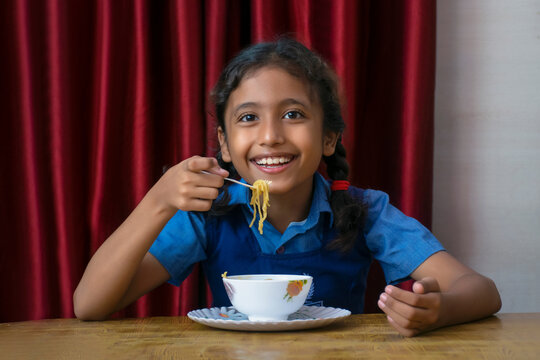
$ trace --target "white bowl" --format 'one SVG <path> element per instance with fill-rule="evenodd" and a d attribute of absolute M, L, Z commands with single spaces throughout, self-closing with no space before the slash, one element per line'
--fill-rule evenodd
<path fill-rule="evenodd" d="M 223 278 L 224 285 L 229 298 L 232 304 L 238 311 L 247 315 L 250 321 L 266 321 L 287 320 L 288 316 L 298 310 L 304 304 L 310 289 L 313 277 L 304 275 L 285 275 L 263 274 L 261 275 L 248 275 L 228 276 Z"/>

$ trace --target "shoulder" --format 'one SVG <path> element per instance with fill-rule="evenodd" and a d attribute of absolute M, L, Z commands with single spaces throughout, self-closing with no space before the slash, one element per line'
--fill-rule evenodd
<path fill-rule="evenodd" d="M 367 210 L 373 212 L 378 213 L 385 207 L 389 204 L 389 196 L 385 192 L 377 190 L 360 188 L 356 186 L 350 185 L 347 191 L 350 197 L 362 204 Z M 324 187 L 329 199 L 330 197 L 332 180 L 325 179 L 319 174 L 319 179 L 317 180 L 319 183 L 318 185 L 316 181 L 316 186 Z M 321 182 L 323 185 L 319 185 Z"/>
<path fill-rule="evenodd" d="M 365 200 L 365 194 L 367 190 L 354 186 L 350 185 L 347 191 L 349 195 L 356 199 L 357 199 L 362 202 L 366 201 Z"/>
<path fill-rule="evenodd" d="M 400 217 L 401 213 L 398 209 L 391 205 L 389 195 L 383 191 L 371 189 L 363 189 L 355 188 L 356 193 L 361 195 L 361 200 L 367 212 L 366 225 L 369 227 L 382 218 L 393 218 Z"/>
<path fill-rule="evenodd" d="M 419 221 L 412 217 L 405 215 L 402 211 L 392 204 L 388 194 L 382 191 L 369 189 L 364 191 L 364 204 L 367 209 L 366 230 L 371 231 L 377 229 L 377 231 L 386 231 L 394 233 L 413 232 L 418 231 L 423 232 L 427 230 Z"/>
<path fill-rule="evenodd" d="M 390 200 L 388 194 L 382 191 L 378 190 L 369 189 L 365 189 L 363 192 L 364 200 L 369 207 L 372 208 L 380 208 L 385 206 L 389 204 Z"/>
<path fill-rule="evenodd" d="M 383 206 L 389 203 L 389 198 L 388 194 L 382 191 L 370 189 L 365 189 L 354 186 L 351 185 L 348 190 L 349 195 L 356 199 L 360 201 L 366 206 L 370 209 L 374 207 L 373 211 L 374 210 Z"/>

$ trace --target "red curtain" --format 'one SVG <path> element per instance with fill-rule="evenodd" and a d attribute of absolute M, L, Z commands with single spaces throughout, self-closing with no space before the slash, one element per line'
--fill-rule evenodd
<path fill-rule="evenodd" d="M 0 322 L 73 316 L 72 294 L 92 253 L 121 223 L 162 173 L 162 169 L 195 154 L 214 154 L 216 142 L 207 96 L 225 62 L 244 46 L 257 41 L 274 39 L 279 34 L 293 35 L 323 55 L 335 67 L 342 80 L 347 128 L 344 136 L 354 185 L 388 191 L 394 204 L 429 227 L 431 220 L 432 149 L 435 42 L 435 0 L 383 1 L 234 0 L 130 1 L 8 0 L 0 3 L 0 110 L 0 153 L 1 229 L 0 276 Z M 198 267 L 179 289 L 165 284 L 116 316 L 178 315 L 205 304 L 209 295 Z M 375 300 L 384 282 L 377 266 L 370 276 L 366 312 L 376 311 Z"/>

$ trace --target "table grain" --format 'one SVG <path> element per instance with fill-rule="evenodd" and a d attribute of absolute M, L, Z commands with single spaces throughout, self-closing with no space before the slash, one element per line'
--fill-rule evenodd
<path fill-rule="evenodd" d="M 297 331 L 273 332 L 251 332 L 214 329 L 194 322 L 186 317 L 157 317 L 90 322 L 80 321 L 76 319 L 59 319 L 6 323 L 0 324 L 0 359 L 224 359 L 444 359 L 448 358 L 477 359 L 540 359 L 540 313 L 510 313 L 501 314 L 473 322 L 444 328 L 412 338 L 406 338 L 398 334 L 387 322 L 383 314 L 370 314 L 354 315 L 323 328 Z"/>

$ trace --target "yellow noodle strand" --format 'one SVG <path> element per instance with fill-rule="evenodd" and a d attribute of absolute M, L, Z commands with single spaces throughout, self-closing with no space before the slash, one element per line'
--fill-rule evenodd
<path fill-rule="evenodd" d="M 264 180 L 256 180 L 253 184 L 252 195 L 250 203 L 253 207 L 253 218 L 249 226 L 251 227 L 254 223 L 258 212 L 259 218 L 258 229 L 261 235 L 263 232 L 263 223 L 267 216 L 267 209 L 269 205 L 269 199 L 268 182 Z M 262 204 L 261 201 L 261 195 L 262 197 Z"/>

